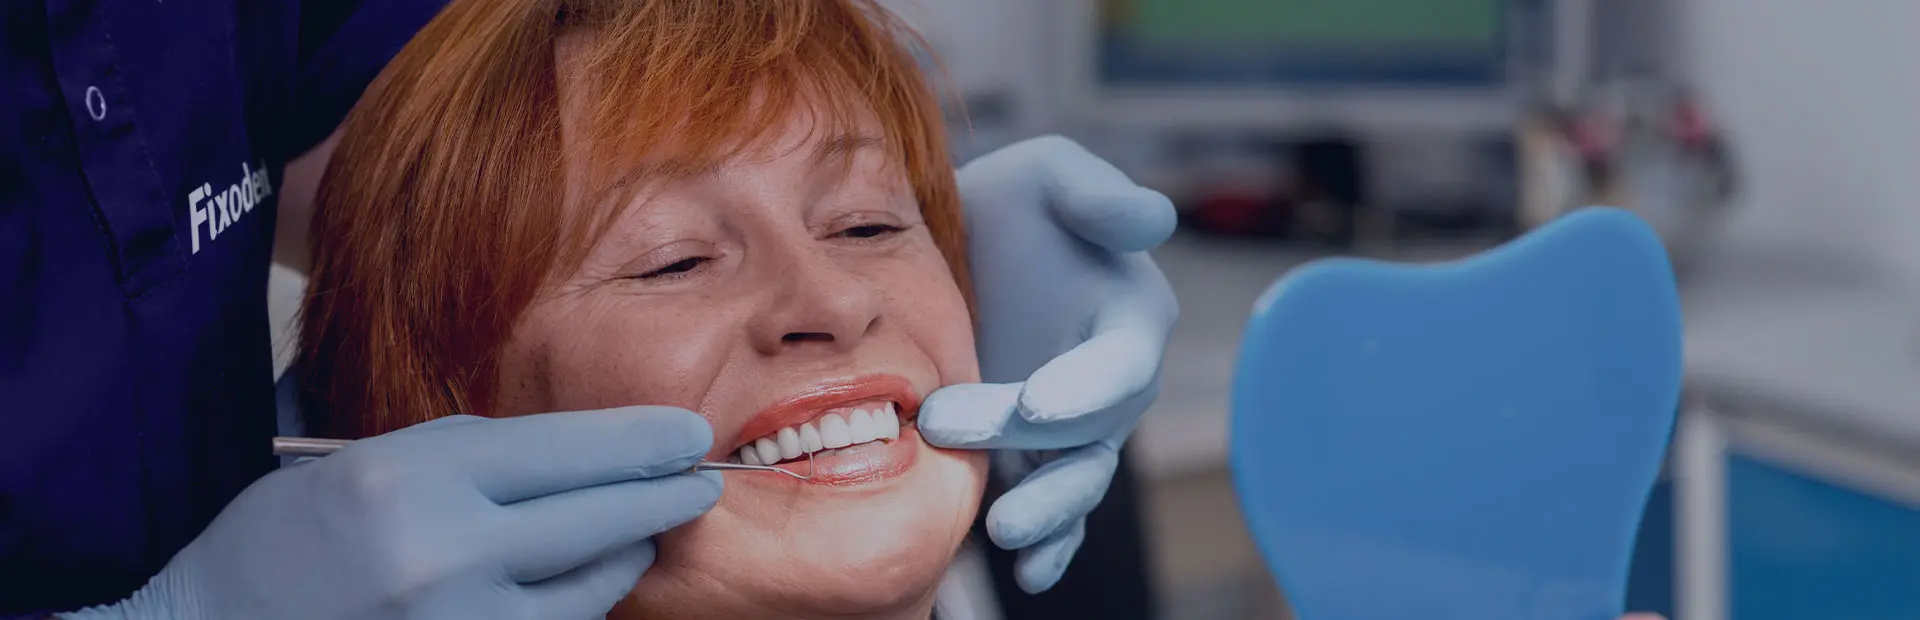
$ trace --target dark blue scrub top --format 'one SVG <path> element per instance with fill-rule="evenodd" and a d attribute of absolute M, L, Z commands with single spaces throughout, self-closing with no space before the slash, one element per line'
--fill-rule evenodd
<path fill-rule="evenodd" d="M 146 582 L 238 492 L 277 464 L 268 451 L 275 424 L 266 288 L 283 164 L 328 136 L 374 75 L 441 6 L 443 0 L 6 0 L 0 3 L 0 617 L 114 601 Z"/>

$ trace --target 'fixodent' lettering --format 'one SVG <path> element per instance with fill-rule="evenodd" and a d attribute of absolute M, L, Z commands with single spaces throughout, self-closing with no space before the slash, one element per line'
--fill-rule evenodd
<path fill-rule="evenodd" d="M 202 225 L 205 225 L 209 243 L 217 239 L 220 233 L 234 225 L 245 215 L 252 212 L 255 206 L 264 203 L 265 199 L 273 194 L 273 188 L 264 161 L 257 169 L 243 161 L 241 179 L 216 193 L 210 184 L 204 183 L 190 191 L 188 197 L 191 228 L 191 252 L 196 254 L 201 250 L 200 234 Z"/>

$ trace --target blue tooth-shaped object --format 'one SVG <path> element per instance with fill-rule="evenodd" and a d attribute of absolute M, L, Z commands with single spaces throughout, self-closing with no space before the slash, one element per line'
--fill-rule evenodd
<path fill-rule="evenodd" d="M 1263 556 L 1301 620 L 1611 620 L 1621 614 L 1629 557 L 1638 521 L 1668 444 L 1679 394 L 1682 357 L 1681 320 L 1671 267 L 1657 236 L 1637 217 L 1617 209 L 1591 208 L 1570 215 L 1501 247 L 1455 263 L 1420 266 L 1347 259 L 1322 260 L 1290 272 L 1262 297 L 1247 329 L 1233 387 L 1230 461 L 1243 513 Z"/>

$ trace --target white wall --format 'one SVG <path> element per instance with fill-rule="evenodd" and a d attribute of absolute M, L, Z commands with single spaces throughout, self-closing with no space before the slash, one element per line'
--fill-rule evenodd
<path fill-rule="evenodd" d="M 1913 0 L 1674 0 L 1686 3 L 1685 20 L 1692 73 L 1734 138 L 1750 193 L 1745 212 L 1730 225 L 1729 239 L 1841 253 L 1864 262 L 1914 291 L 1920 291 L 1920 3 Z"/>
<path fill-rule="evenodd" d="M 964 147 L 978 143 L 988 149 L 1007 140 L 1058 130 L 1053 121 L 1058 100 L 1052 37 L 1057 30 L 1058 0 L 883 0 L 882 4 L 892 9 L 931 42 L 947 71 L 950 85 L 965 96 L 1000 90 L 1013 100 L 1015 117 L 1009 126 L 976 125 L 974 136 L 956 132 L 954 139 Z"/>

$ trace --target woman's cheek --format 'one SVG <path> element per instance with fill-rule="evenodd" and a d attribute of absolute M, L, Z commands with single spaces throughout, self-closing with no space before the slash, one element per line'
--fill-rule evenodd
<path fill-rule="evenodd" d="M 555 393 L 565 410 L 597 409 L 642 403 L 696 408 L 731 348 L 722 314 L 693 306 L 595 313 L 597 319 L 562 326 L 570 346 L 560 350 L 550 368 L 556 385 Z M 698 316 L 707 320 L 672 320 Z"/>
<path fill-rule="evenodd" d="M 945 384 L 978 382 L 980 378 L 977 349 L 974 337 L 973 318 L 957 286 L 949 285 L 943 290 L 948 299 L 939 327 L 944 347 L 935 359 Z"/>
<path fill-rule="evenodd" d="M 908 259 L 893 262 L 887 272 L 877 279 L 888 293 L 892 315 L 902 321 L 908 333 L 935 365 L 943 385 L 978 382 L 979 374 L 973 330 L 973 317 L 947 263 L 928 238 L 923 247 Z"/>

